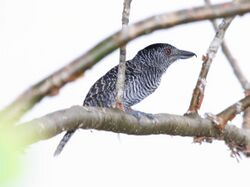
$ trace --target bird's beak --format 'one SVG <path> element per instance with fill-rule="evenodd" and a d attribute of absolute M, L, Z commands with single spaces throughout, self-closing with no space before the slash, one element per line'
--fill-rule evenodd
<path fill-rule="evenodd" d="M 197 56 L 195 53 L 183 50 L 179 50 L 178 55 L 179 59 L 186 59 L 194 56 L 198 57 Z"/>

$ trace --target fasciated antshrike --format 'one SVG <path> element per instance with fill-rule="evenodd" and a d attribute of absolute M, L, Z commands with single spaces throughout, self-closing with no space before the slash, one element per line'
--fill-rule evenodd
<path fill-rule="evenodd" d="M 130 107 L 138 103 L 151 94 L 157 89 L 160 83 L 162 75 L 166 72 L 167 68 L 174 62 L 179 59 L 186 59 L 191 57 L 196 54 L 188 51 L 180 50 L 173 46 L 168 44 L 162 43 L 156 43 L 158 44 L 153 44 L 139 51 L 134 58 L 126 62 L 125 83 L 123 98 L 123 101 L 125 112 L 129 113 L 133 115 L 139 119 L 141 115 L 145 115 L 151 119 L 152 115 L 130 109 Z M 96 82 L 90 89 L 84 101 L 83 105 L 85 106 L 108 107 L 112 107 L 115 101 L 116 93 L 116 82 L 117 78 L 118 66 L 115 66 Z M 75 130 L 66 133 L 61 141 L 57 147 L 54 155 L 60 154 L 65 145 L 73 134 L 74 134 Z"/>

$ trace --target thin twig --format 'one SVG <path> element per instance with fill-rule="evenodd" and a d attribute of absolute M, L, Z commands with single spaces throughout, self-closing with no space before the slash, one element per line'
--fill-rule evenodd
<path fill-rule="evenodd" d="M 250 90 L 250 84 L 249 82 L 243 73 L 240 67 L 238 62 L 234 57 L 228 47 L 225 41 L 222 44 L 222 50 L 231 66 L 235 75 L 239 81 L 241 85 L 244 90 Z"/>
<path fill-rule="evenodd" d="M 125 80 L 126 62 L 126 45 L 124 45 L 120 47 L 120 60 L 118 68 L 117 80 L 116 87 L 116 105 L 115 103 L 116 108 L 120 108 L 119 109 L 124 111 L 123 100 L 123 96 Z M 132 0 L 124 0 L 123 6 L 122 19 L 122 35 L 123 33 L 124 37 L 127 37 L 128 33 L 128 27 L 130 11 L 130 5 Z"/>
<path fill-rule="evenodd" d="M 187 114 L 198 113 L 198 111 L 202 103 L 204 97 L 204 93 L 206 85 L 206 78 L 212 62 L 224 38 L 225 33 L 228 27 L 234 18 L 234 17 L 223 18 L 221 25 L 220 23 L 219 28 L 215 36 L 210 44 L 206 54 L 207 55 L 203 56 L 203 62 L 202 67 L 200 72 L 199 77 L 197 81 L 195 89 L 194 89 L 191 101 Z"/>
<path fill-rule="evenodd" d="M 0 125 L 11 124 L 15 123 L 28 111 L 37 103 L 42 100 L 46 96 L 52 96 L 58 93 L 61 88 L 66 84 L 78 78 L 88 69 L 94 65 L 103 58 L 119 47 L 136 38 L 143 35 L 148 34 L 156 30 L 170 28 L 174 26 L 203 20 L 212 19 L 240 14 L 241 15 L 250 11 L 250 2 L 246 3 L 225 3 L 214 5 L 210 7 L 206 7 L 202 6 L 194 8 L 180 10 L 174 12 L 157 15 L 138 22 L 129 26 L 128 29 L 128 36 L 124 37 L 120 31 L 110 36 L 95 46 L 87 52 L 66 66 L 60 69 L 25 91 L 9 105 L 4 110 L 0 111 Z"/>
<path fill-rule="evenodd" d="M 10 138 L 16 138 L 18 142 L 23 141 L 22 144 L 27 145 L 34 143 L 38 141 L 51 138 L 64 131 L 76 129 L 80 128 L 85 129 L 94 129 L 134 135 L 143 135 L 162 134 L 175 135 L 187 137 L 192 137 L 196 136 L 203 137 L 212 137 L 219 140 L 223 140 L 226 142 L 233 142 L 242 148 L 242 152 L 250 143 L 250 132 L 246 130 L 238 128 L 232 125 L 226 126 L 223 132 L 219 131 L 215 126 L 211 120 L 200 118 L 192 118 L 183 116 L 166 114 L 155 114 L 155 120 L 150 120 L 147 118 L 143 118 L 139 121 L 134 117 L 123 112 L 108 108 L 97 108 L 91 107 L 73 106 L 71 108 L 51 113 L 42 117 L 20 125 L 11 130 L 11 134 Z"/>

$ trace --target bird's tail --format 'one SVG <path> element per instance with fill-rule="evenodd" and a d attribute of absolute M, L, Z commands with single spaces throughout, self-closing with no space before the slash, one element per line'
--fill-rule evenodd
<path fill-rule="evenodd" d="M 62 151 L 64 147 L 67 143 L 71 137 L 75 132 L 75 130 L 71 130 L 73 131 L 67 131 L 66 133 L 61 140 L 56 149 L 54 153 L 54 156 L 58 156 Z"/>

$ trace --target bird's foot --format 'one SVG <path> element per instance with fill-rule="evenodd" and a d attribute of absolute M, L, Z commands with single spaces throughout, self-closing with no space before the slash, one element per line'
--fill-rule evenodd
<path fill-rule="evenodd" d="M 142 117 L 146 117 L 151 120 L 155 119 L 154 115 L 150 113 L 147 113 L 139 111 L 134 110 L 130 110 L 125 112 L 127 112 L 127 113 L 132 115 L 138 119 L 139 121 Z"/>

